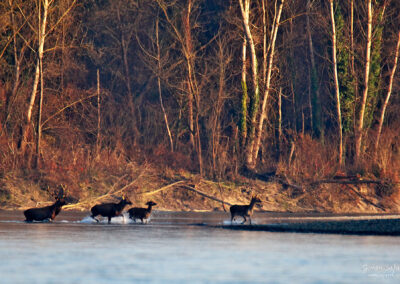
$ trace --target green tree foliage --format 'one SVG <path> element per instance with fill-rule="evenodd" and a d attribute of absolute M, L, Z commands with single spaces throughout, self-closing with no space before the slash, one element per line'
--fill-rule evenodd
<path fill-rule="evenodd" d="M 343 132 L 346 133 L 353 131 L 354 115 L 355 97 L 354 88 L 354 84 L 352 76 L 350 70 L 350 46 L 348 37 L 346 35 L 346 25 L 342 9 L 340 5 L 341 1 L 336 1 L 335 16 L 336 29 L 337 43 L 337 68 L 339 81 L 340 95 L 342 116 L 342 120 Z"/>
<path fill-rule="evenodd" d="M 383 40 L 384 18 L 384 11 L 386 10 L 382 9 L 375 14 L 376 20 L 375 28 L 373 31 L 372 43 L 371 58 L 371 66 L 369 80 L 369 85 L 368 94 L 365 117 L 365 127 L 370 128 L 374 121 L 374 115 L 376 111 L 377 104 L 379 100 L 382 96 L 382 82 L 381 78 L 382 68 L 382 48 Z"/>

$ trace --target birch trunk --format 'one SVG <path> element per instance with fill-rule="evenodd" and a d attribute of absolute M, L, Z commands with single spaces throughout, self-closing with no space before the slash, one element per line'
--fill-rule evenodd
<path fill-rule="evenodd" d="M 174 29 L 176 34 L 180 40 L 185 58 L 187 67 L 187 78 L 188 106 L 188 119 L 190 135 L 190 142 L 192 146 L 193 151 L 198 152 L 196 148 L 196 144 L 197 140 L 195 133 L 194 126 L 195 123 L 194 118 L 194 111 L 193 106 L 195 97 L 194 90 L 194 85 L 192 79 L 193 74 L 192 73 L 192 46 L 190 26 L 191 0 L 188 0 L 186 12 L 182 18 L 183 34 L 183 38 L 180 34 L 176 27 L 170 22 Z M 164 10 L 164 14 L 167 14 L 166 10 Z M 201 164 L 200 159 L 198 164 Z"/>
<path fill-rule="evenodd" d="M 38 20 L 39 24 L 38 39 L 38 43 L 37 60 L 34 81 L 33 85 L 30 99 L 27 112 L 26 120 L 23 131 L 22 141 L 20 149 L 22 153 L 25 153 L 29 131 L 31 129 L 31 125 L 32 112 L 36 97 L 37 90 L 39 82 L 40 74 L 40 65 L 43 58 L 43 53 L 46 34 L 47 17 L 48 9 L 50 4 L 49 0 L 40 0 L 39 3 L 39 16 Z M 41 4 L 43 1 L 43 19 L 41 16 Z"/>
<path fill-rule="evenodd" d="M 39 61 L 40 67 L 40 89 L 39 104 L 38 111 L 37 124 L 37 128 L 36 155 L 36 159 L 35 163 L 34 168 L 36 168 L 40 166 L 40 159 L 41 141 L 42 127 L 41 123 L 42 117 L 42 110 L 43 104 L 44 90 L 43 69 L 43 61 L 41 57 Z"/>
<path fill-rule="evenodd" d="M 343 160 L 343 145 L 342 128 L 341 109 L 340 100 L 339 85 L 337 69 L 336 43 L 336 32 L 334 14 L 333 0 L 330 0 L 330 12 L 332 27 L 332 57 L 334 74 L 335 94 L 336 100 L 337 120 L 338 124 L 339 146 L 339 165 L 342 166 Z"/>
<path fill-rule="evenodd" d="M 267 101 L 269 96 L 271 77 L 273 65 L 276 38 L 280 22 L 280 19 L 284 2 L 284 0 L 281 0 L 278 9 L 272 31 L 271 38 L 271 43 L 269 54 L 267 75 L 265 85 L 265 93 L 264 91 L 263 101 L 261 109 L 260 119 L 258 125 L 257 134 L 255 139 L 253 149 L 252 147 L 251 159 L 248 159 L 248 163 L 249 161 L 254 168 L 256 162 L 260 146 L 263 125 L 266 118 L 267 117 L 266 112 Z"/>
<path fill-rule="evenodd" d="M 40 85 L 40 89 L 39 106 L 38 110 L 37 129 L 36 155 L 36 160 L 35 167 L 39 167 L 40 165 L 40 159 L 41 141 L 42 127 L 41 122 L 42 114 L 42 110 L 44 94 L 44 90 L 43 69 L 43 51 L 46 33 L 45 32 L 46 25 L 48 12 L 48 9 L 52 1 L 53 0 L 44 0 L 43 5 L 44 12 L 43 20 L 43 24 L 40 35 L 40 38 L 42 38 L 42 42 L 41 49 L 39 53 Z"/>
<path fill-rule="evenodd" d="M 252 72 L 253 89 L 254 93 L 252 101 L 252 105 L 250 109 L 250 127 L 247 140 L 247 144 L 245 152 L 246 160 L 246 164 L 249 168 L 254 167 L 254 162 L 252 152 L 253 152 L 255 136 L 256 119 L 257 117 L 259 106 L 259 93 L 258 70 L 258 64 L 255 45 L 251 31 L 250 26 L 249 20 L 250 10 L 250 0 L 239 0 L 239 3 L 243 20 L 243 25 L 248 43 L 250 47 L 251 66 Z"/>
<path fill-rule="evenodd" d="M 367 99 L 370 68 L 371 56 L 372 32 L 372 0 L 368 0 L 368 21 L 367 34 L 366 57 L 365 65 L 364 84 L 364 90 L 362 96 L 361 105 L 358 122 L 355 135 L 355 162 L 359 164 L 361 153 L 361 148 L 363 135 L 364 117 Z"/>
<path fill-rule="evenodd" d="M 398 36 L 396 49 L 393 68 L 391 72 L 389 84 L 387 93 L 382 109 L 379 121 L 379 125 L 378 128 L 376 141 L 375 146 L 375 157 L 377 157 L 377 153 L 379 146 L 381 133 L 383 125 L 386 110 L 389 100 L 391 96 L 394 78 L 397 66 L 399 54 L 400 44 L 400 32 L 399 30 Z"/>
<path fill-rule="evenodd" d="M 354 0 L 350 0 L 350 52 L 351 70 L 352 78 L 354 82 L 354 93 L 353 114 L 353 129 L 356 129 L 356 124 L 355 113 L 356 115 L 355 107 L 358 95 L 358 82 L 355 69 L 355 58 L 354 53 L 355 55 L 354 38 Z"/>

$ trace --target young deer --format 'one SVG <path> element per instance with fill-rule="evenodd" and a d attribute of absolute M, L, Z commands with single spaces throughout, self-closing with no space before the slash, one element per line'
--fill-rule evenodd
<path fill-rule="evenodd" d="M 52 205 L 44 207 L 38 208 L 34 208 L 28 209 L 23 212 L 25 216 L 26 220 L 25 219 L 26 222 L 39 221 L 49 220 L 50 221 L 54 220 L 56 216 L 60 213 L 62 206 L 66 204 L 66 202 L 64 199 L 64 191 L 62 187 L 58 192 L 58 194 L 52 193 L 48 190 L 47 191 L 57 200 Z"/>
<path fill-rule="evenodd" d="M 125 206 L 132 203 L 128 198 L 124 197 L 123 197 L 121 201 L 118 203 L 109 203 L 99 204 L 92 207 L 91 210 L 92 215 L 90 216 L 98 222 L 100 221 L 94 217 L 100 215 L 104 217 L 108 217 L 108 223 L 112 222 L 111 221 L 111 218 L 114 217 L 121 215 L 122 212 Z"/>
<path fill-rule="evenodd" d="M 129 215 L 129 219 L 130 218 L 136 222 L 136 219 L 140 219 L 143 224 L 144 222 L 144 220 L 149 218 L 150 215 L 152 210 L 152 206 L 158 205 L 155 202 L 151 201 L 147 202 L 146 205 L 148 205 L 148 208 L 139 208 L 135 207 L 128 210 Z"/>
<path fill-rule="evenodd" d="M 230 207 L 231 219 L 231 224 L 236 216 L 240 216 L 244 219 L 242 223 L 240 224 L 244 224 L 247 220 L 246 217 L 250 218 L 249 219 L 250 225 L 251 223 L 251 216 L 253 212 L 254 205 L 257 203 L 261 203 L 261 201 L 258 197 L 254 196 L 253 196 L 251 200 L 249 205 L 233 205 Z"/>

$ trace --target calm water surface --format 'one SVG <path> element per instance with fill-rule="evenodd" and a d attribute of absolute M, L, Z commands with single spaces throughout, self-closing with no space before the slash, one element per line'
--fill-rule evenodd
<path fill-rule="evenodd" d="M 226 213 L 192 213 L 156 212 L 148 225 L 133 224 L 123 217 L 114 219 L 112 224 L 101 223 L 95 224 L 87 217 L 88 213 L 61 212 L 54 223 L 24 223 L 22 212 L 12 212 L 0 211 L 0 283 L 400 283 L 400 237 L 338 235 L 233 231 L 224 229 L 193 225 L 199 223 L 222 224 L 230 219 Z M 269 217 L 259 214 L 253 221 L 261 223 Z"/>

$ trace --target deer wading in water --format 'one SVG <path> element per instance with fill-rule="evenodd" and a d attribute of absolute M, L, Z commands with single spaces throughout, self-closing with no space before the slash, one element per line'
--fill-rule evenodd
<path fill-rule="evenodd" d="M 149 206 L 146 208 L 139 208 L 135 207 L 128 210 L 129 215 L 129 219 L 130 218 L 136 222 L 136 219 L 140 219 L 142 223 L 149 218 L 152 210 L 152 206 L 158 205 L 155 202 L 151 201 L 150 201 L 145 204 Z"/>
<path fill-rule="evenodd" d="M 61 191 L 60 189 L 57 195 L 55 195 L 50 193 L 51 195 L 55 197 L 56 201 L 52 205 L 44 207 L 38 208 L 32 208 L 28 209 L 23 212 L 25 216 L 26 220 L 25 219 L 26 222 L 39 221 L 43 221 L 47 220 L 51 221 L 55 219 L 56 216 L 60 213 L 62 206 L 66 204 L 63 188 Z"/>
<path fill-rule="evenodd" d="M 104 217 L 108 217 L 108 223 L 112 222 L 111 221 L 111 218 L 114 217 L 121 215 L 122 212 L 125 206 L 132 203 L 127 197 L 123 197 L 121 201 L 118 203 L 105 203 L 96 205 L 91 208 L 92 218 L 99 222 L 99 220 L 95 218 L 96 216 L 100 215 Z"/>
<path fill-rule="evenodd" d="M 231 224 L 236 216 L 239 216 L 243 218 L 244 219 L 242 223 L 240 224 L 244 224 L 247 220 L 246 216 L 247 217 L 249 218 L 250 225 L 251 223 L 251 216 L 253 212 L 254 205 L 257 203 L 261 203 L 261 201 L 258 197 L 254 196 L 253 196 L 251 200 L 249 205 L 233 205 L 230 207 L 231 219 Z"/>

